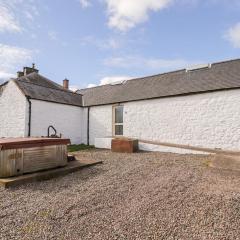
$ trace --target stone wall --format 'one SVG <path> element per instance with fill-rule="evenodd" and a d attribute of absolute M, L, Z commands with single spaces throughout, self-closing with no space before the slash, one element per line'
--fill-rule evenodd
<path fill-rule="evenodd" d="M 31 100 L 32 104 L 31 130 L 31 136 L 47 136 L 47 130 L 50 125 L 54 126 L 57 130 L 57 134 L 61 133 L 64 138 L 70 138 L 73 144 L 79 144 L 83 142 L 82 135 L 83 113 L 83 108 L 79 107 L 61 104 L 55 103 L 36 100 Z"/>
<path fill-rule="evenodd" d="M 3 87 L 0 93 L 0 138 L 3 137 L 22 137 L 26 136 L 27 132 L 26 126 L 27 124 L 26 112 L 28 111 L 28 106 L 26 98 L 19 89 L 14 81 L 9 81 L 9 83 L 4 86 Z"/>
<path fill-rule="evenodd" d="M 211 148 L 220 148 L 228 150 L 240 150 L 240 107 L 239 103 L 240 99 L 240 90 L 228 90 L 209 93 L 199 94 L 177 97 L 172 97 L 152 100 L 148 100 L 124 103 L 124 136 L 128 137 L 132 137 L 140 139 L 153 140 L 164 142 Z M 92 107 L 90 113 L 90 141 L 93 145 L 95 137 L 100 138 L 112 135 L 112 105 L 106 105 L 108 106 Z M 174 148 L 156 146 L 147 144 L 141 144 L 141 148 L 145 150 L 176 152 L 181 153 L 189 153 L 193 151 Z"/>
<path fill-rule="evenodd" d="M 89 132 L 89 141 L 91 145 L 94 145 L 95 139 L 96 138 L 103 137 L 112 136 L 112 106 L 110 105 L 106 105 L 108 106 L 102 106 L 92 107 L 90 108 L 90 112 L 89 127 L 90 125 Z"/>

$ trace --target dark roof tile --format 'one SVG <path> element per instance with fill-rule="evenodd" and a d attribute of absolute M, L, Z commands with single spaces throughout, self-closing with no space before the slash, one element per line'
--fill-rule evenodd
<path fill-rule="evenodd" d="M 52 102 L 64 104 L 78 106 L 82 106 L 82 95 L 78 94 L 75 93 L 69 90 L 64 89 L 62 86 L 46 78 L 37 73 L 30 73 L 32 74 L 15 79 L 15 81 L 24 94 L 30 98 L 40 100 Z"/>
<path fill-rule="evenodd" d="M 198 93 L 210 91 L 214 91 L 228 89 L 240 88 L 240 59 L 212 64 L 211 68 L 201 69 L 186 72 L 186 70 L 182 70 L 141 78 L 126 81 L 125 83 L 118 85 L 105 85 L 92 88 L 84 89 L 77 91 L 81 94 L 83 94 L 84 102 L 84 106 L 91 106 L 109 104 L 117 103 L 140 100 L 164 97 Z"/>

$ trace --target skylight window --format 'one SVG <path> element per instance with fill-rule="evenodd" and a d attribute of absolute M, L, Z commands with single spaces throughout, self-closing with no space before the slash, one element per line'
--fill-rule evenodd
<path fill-rule="evenodd" d="M 211 64 L 197 64 L 199 65 L 189 66 L 190 67 L 186 68 L 186 72 L 189 72 L 197 70 L 206 69 L 210 69 L 211 68 Z"/>

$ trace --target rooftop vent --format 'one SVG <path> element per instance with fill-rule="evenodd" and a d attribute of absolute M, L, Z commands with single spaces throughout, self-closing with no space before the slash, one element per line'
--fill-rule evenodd
<path fill-rule="evenodd" d="M 120 85 L 125 83 L 127 81 L 125 80 L 119 80 L 121 81 L 116 81 L 109 84 L 111 85 Z"/>
<path fill-rule="evenodd" d="M 211 64 L 200 64 L 192 66 L 191 66 L 187 68 L 186 67 L 186 72 L 189 72 L 202 69 L 210 69 L 211 68 Z"/>

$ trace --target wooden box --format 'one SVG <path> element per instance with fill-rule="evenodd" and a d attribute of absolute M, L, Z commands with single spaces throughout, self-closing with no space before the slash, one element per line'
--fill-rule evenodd
<path fill-rule="evenodd" d="M 113 152 L 130 153 L 132 153 L 138 151 L 138 140 L 129 139 L 125 138 L 115 138 L 117 139 L 112 139 L 111 148 Z"/>
<path fill-rule="evenodd" d="M 70 142 L 70 139 L 47 138 L 11 138 L 7 139 L 0 139 L 0 178 L 6 177 L 10 177 L 24 174 L 58 167 L 67 165 L 67 146 Z"/>

